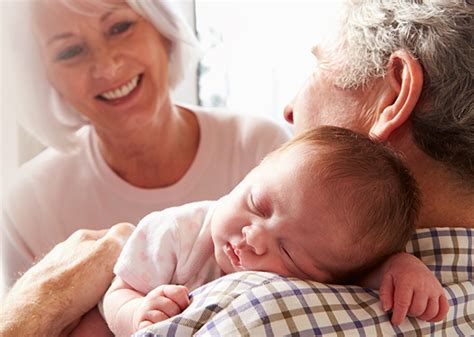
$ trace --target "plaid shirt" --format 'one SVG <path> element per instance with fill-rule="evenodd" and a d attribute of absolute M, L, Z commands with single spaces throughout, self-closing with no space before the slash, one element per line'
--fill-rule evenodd
<path fill-rule="evenodd" d="M 134 335 L 142 337 L 173 336 L 371 336 L 474 336 L 474 327 L 473 236 L 474 230 L 459 228 L 432 228 L 418 230 L 407 247 L 407 251 L 419 257 L 436 275 L 443 285 L 449 300 L 450 309 L 445 320 L 437 323 L 430 323 L 411 318 L 406 319 L 400 327 L 393 327 L 390 322 L 390 316 L 381 309 L 377 291 L 356 286 L 345 286 L 329 285 L 279 276 L 271 273 L 257 272 L 246 272 L 231 274 L 216 280 L 192 292 L 192 303 L 183 313 L 168 320 L 158 323 Z"/>

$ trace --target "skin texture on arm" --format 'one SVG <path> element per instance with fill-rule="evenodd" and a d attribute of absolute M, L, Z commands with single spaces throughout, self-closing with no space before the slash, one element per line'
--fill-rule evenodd
<path fill-rule="evenodd" d="M 111 287 L 107 291 L 104 297 L 103 304 L 104 302 L 104 315 L 108 325 L 112 332 L 116 335 L 130 335 L 134 332 L 133 314 L 136 309 L 145 295 L 133 289 L 119 277 L 116 277 L 112 283 Z"/>
<path fill-rule="evenodd" d="M 384 311 L 392 310 L 392 314 L 391 323 L 399 326 L 407 315 L 426 321 L 433 322 L 443 320 L 449 310 L 449 305 L 443 289 L 441 285 L 434 275 L 421 261 L 411 254 L 404 253 L 400 253 L 392 256 L 382 264 L 367 275 L 360 283 L 365 287 L 369 287 L 375 289 L 379 289 L 382 306 Z"/>
<path fill-rule="evenodd" d="M 109 230 L 97 231 L 79 230 L 57 246 L 18 280 L 8 294 L 1 308 L 0 323 L 0 335 L 5 337 L 16 336 L 66 336 L 75 326 L 83 315 L 94 307 L 105 292 L 113 277 L 112 269 L 119 254 L 126 240 L 133 230 L 133 225 L 123 223 L 114 226 Z"/>
<path fill-rule="evenodd" d="M 104 314 L 109 327 L 116 336 L 129 336 L 135 332 L 155 323 L 161 321 L 165 320 L 182 312 L 189 304 L 188 291 L 186 287 L 182 286 L 169 284 L 159 286 L 151 291 L 146 295 L 134 289 L 119 277 L 116 277 L 104 298 Z"/>

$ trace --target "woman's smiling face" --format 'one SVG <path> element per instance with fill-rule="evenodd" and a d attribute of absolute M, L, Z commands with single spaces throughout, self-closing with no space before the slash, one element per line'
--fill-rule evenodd
<path fill-rule="evenodd" d="M 86 3 L 81 7 L 81 0 L 77 0 L 74 4 L 76 8 L 72 8 L 56 0 L 43 0 L 33 4 L 33 15 L 34 31 L 49 80 L 63 99 L 89 120 L 97 129 L 110 130 L 131 130 L 139 128 L 152 120 L 159 109 L 169 98 L 168 71 L 168 42 L 155 28 L 152 24 L 134 11 L 122 0 L 108 0 L 106 5 L 98 1 L 93 5 Z"/>

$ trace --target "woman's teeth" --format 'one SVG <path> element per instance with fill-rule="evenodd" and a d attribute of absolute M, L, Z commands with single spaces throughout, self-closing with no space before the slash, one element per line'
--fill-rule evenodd
<path fill-rule="evenodd" d="M 139 75 L 137 75 L 128 83 L 117 89 L 105 92 L 100 95 L 100 97 L 105 99 L 108 100 L 112 100 L 121 98 L 126 96 L 132 91 L 135 89 L 138 83 L 139 79 Z"/>

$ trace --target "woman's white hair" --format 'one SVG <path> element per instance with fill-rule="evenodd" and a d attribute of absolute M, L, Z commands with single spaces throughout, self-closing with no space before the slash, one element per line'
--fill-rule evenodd
<path fill-rule="evenodd" d="M 464 180 L 474 182 L 474 5 L 465 0 L 353 0 L 348 3 L 347 10 L 342 20 L 340 33 L 337 43 L 328 51 L 329 59 L 326 66 L 333 71 L 335 85 L 344 89 L 364 88 L 369 89 L 375 78 L 385 76 L 390 56 L 396 50 L 407 50 L 419 60 L 424 70 L 424 84 L 420 101 L 411 117 L 413 134 L 418 147 L 434 159 L 443 163 Z"/>
<path fill-rule="evenodd" d="M 41 60 L 37 43 L 33 35 L 30 1 L 13 1 L 2 4 L 2 64 L 4 100 L 2 107 L 5 113 L 15 114 L 19 122 L 25 129 L 46 146 L 50 146 L 63 151 L 70 151 L 77 148 L 79 130 L 90 123 L 58 95 L 47 79 L 46 72 Z M 172 1 L 160 0 L 123 0 L 136 12 L 151 22 L 160 33 L 170 41 L 169 60 L 169 83 L 171 88 L 175 88 L 184 77 L 187 71 L 197 63 L 200 53 L 197 40 L 193 32 L 173 6 Z M 111 8 L 118 0 L 87 0 L 79 2 L 72 0 L 60 0 L 66 5 L 85 14 L 90 14 L 88 6 L 102 6 Z"/>

